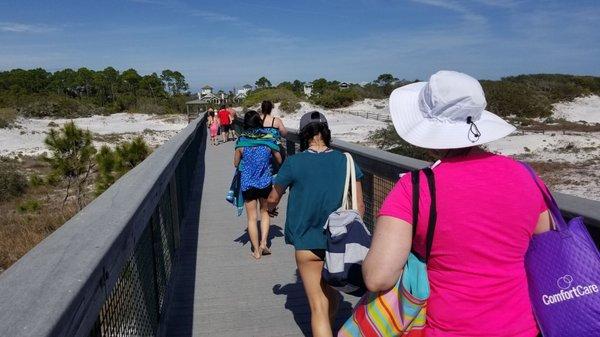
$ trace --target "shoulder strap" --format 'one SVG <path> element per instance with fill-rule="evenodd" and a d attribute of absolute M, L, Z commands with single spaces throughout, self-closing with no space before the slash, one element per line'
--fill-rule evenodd
<path fill-rule="evenodd" d="M 428 167 L 423 170 L 427 178 L 429 187 L 430 197 L 431 202 L 430 203 L 429 221 L 426 239 L 426 253 L 425 260 L 427 261 L 429 257 L 431 252 L 434 235 L 437 219 L 437 209 L 436 190 L 434 174 L 432 170 Z"/>
<path fill-rule="evenodd" d="M 346 172 L 345 181 L 342 199 L 342 209 L 346 210 L 350 209 L 357 210 L 358 204 L 357 200 L 356 179 L 356 173 L 354 165 L 354 161 L 352 157 L 349 153 L 344 153 L 346 160 Z M 352 199 L 350 201 L 347 195 L 351 194 Z"/>
<path fill-rule="evenodd" d="M 274 127 L 275 118 L 273 116 L 272 119 L 271 127 Z"/>
<path fill-rule="evenodd" d="M 531 176 L 543 196 L 546 206 L 547 206 L 552 217 L 552 224 L 555 230 L 561 230 L 568 227 L 564 218 L 556 201 L 547 187 L 543 183 L 541 184 L 534 169 L 529 165 L 525 162 L 519 161 L 519 163 L 523 165 Z"/>
<path fill-rule="evenodd" d="M 426 234 L 425 256 L 424 257 L 426 262 L 430 256 L 437 219 L 436 194 L 435 181 L 433 172 L 430 167 L 422 170 L 427 179 L 431 202 L 428 222 L 428 226 Z M 412 189 L 413 193 L 412 201 L 413 223 L 413 241 L 416 234 L 418 224 L 418 220 L 420 193 L 420 174 L 421 170 L 416 170 L 411 172 Z"/>
<path fill-rule="evenodd" d="M 419 208 L 419 194 L 420 194 L 419 190 L 420 170 L 414 170 L 411 172 L 412 190 L 412 225 L 413 223 L 412 230 L 412 235 L 413 241 L 415 236 L 418 222 L 419 214 L 418 216 Z"/>

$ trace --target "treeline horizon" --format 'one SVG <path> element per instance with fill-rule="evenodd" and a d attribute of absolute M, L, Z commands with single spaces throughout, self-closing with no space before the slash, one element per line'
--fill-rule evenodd
<path fill-rule="evenodd" d="M 185 102 L 190 99 L 189 85 L 181 72 L 168 69 L 143 75 L 133 68 L 121 71 L 109 66 L 102 70 L 93 70 L 83 67 L 75 70 L 70 68 L 50 72 L 42 68 L 0 71 L 0 108 L 14 109 L 18 115 L 29 117 L 77 117 L 126 111 L 156 114 L 185 112 Z M 600 94 L 600 77 L 594 76 L 559 74 L 524 74 L 504 77 L 499 80 L 480 80 L 486 94 L 489 110 L 503 116 L 514 115 L 521 117 L 550 117 L 553 103 L 591 94 Z M 321 78 L 311 81 L 314 95 L 307 97 L 303 93 L 304 80 L 283 81 L 275 86 L 264 76 L 255 81 L 256 87 L 241 105 L 250 106 L 263 99 L 284 103 L 286 110 L 290 112 L 298 108 L 300 100 L 305 99 L 326 108 L 336 108 L 350 105 L 355 101 L 367 98 L 384 99 L 397 87 L 420 80 L 406 80 L 385 72 L 369 83 L 358 84 L 349 83 L 349 89 L 339 90 L 340 81 Z M 230 91 L 225 94 L 231 98 L 236 94 Z"/>
<path fill-rule="evenodd" d="M 120 72 L 111 66 L 101 70 L 92 70 L 84 67 L 76 70 L 69 68 L 51 72 L 42 68 L 28 69 L 14 69 L 0 72 L 0 108 L 15 108 L 20 115 L 31 117 L 53 116 L 60 117 L 75 117 L 91 114 L 149 110 L 149 113 L 180 113 L 184 111 L 189 87 L 184 75 L 177 71 L 166 69 L 159 74 L 155 72 L 142 75 L 132 68 Z"/>
<path fill-rule="evenodd" d="M 600 95 L 600 77 L 584 75 L 552 74 L 529 74 L 503 77 L 499 80 L 480 80 L 483 89 L 488 103 L 488 110 L 503 116 L 513 116 L 525 118 L 550 117 L 552 113 L 552 104 L 562 101 L 570 101 L 577 97 L 593 94 Z M 282 103 L 282 111 L 291 112 L 298 108 L 300 99 L 307 99 L 313 103 L 328 108 L 337 108 L 351 105 L 355 101 L 367 98 L 381 99 L 389 97 L 390 93 L 396 88 L 419 80 L 412 80 L 400 79 L 391 74 L 387 73 L 379 75 L 377 79 L 362 85 L 349 83 L 349 87 L 345 90 L 341 90 L 339 86 L 340 82 L 335 80 L 331 81 L 321 77 L 311 82 L 314 95 L 306 97 L 303 92 L 304 82 L 297 80 L 292 82 L 284 81 L 275 86 L 265 77 L 261 77 L 255 84 L 258 88 L 249 94 L 243 105 L 249 107 L 264 99 Z"/>

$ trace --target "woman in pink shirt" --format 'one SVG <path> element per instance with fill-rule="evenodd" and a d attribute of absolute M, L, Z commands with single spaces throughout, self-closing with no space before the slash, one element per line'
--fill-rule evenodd
<path fill-rule="evenodd" d="M 485 110 L 486 102 L 479 82 L 468 75 L 447 71 L 442 71 L 433 75 L 428 82 L 415 83 L 395 90 L 390 97 L 390 112 L 397 132 L 405 140 L 414 145 L 430 150 L 441 159 L 433 168 L 436 188 L 437 220 L 428 267 L 431 294 L 427 304 L 427 319 L 425 337 L 501 337 L 535 337 L 538 333 L 528 293 L 524 259 L 532 234 L 550 230 L 550 220 L 543 197 L 530 175 L 521 164 L 510 158 L 486 152 L 478 146 L 508 136 L 515 128 L 497 116 Z M 423 255 L 430 201 L 429 189 L 425 177 L 421 173 L 419 224 L 412 224 L 412 197 L 411 176 L 404 175 L 387 197 L 381 208 L 370 251 L 363 264 L 363 274 L 368 288 L 373 291 L 389 290 L 399 278 L 411 248 Z M 418 225 L 414 241 L 412 236 L 412 225 Z"/>

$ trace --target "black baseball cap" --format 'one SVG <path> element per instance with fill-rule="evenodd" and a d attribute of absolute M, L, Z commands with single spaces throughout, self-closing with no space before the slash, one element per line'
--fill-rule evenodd
<path fill-rule="evenodd" d="M 300 130 L 304 129 L 307 125 L 314 123 L 321 123 L 328 124 L 326 117 L 321 113 L 317 111 L 314 111 L 306 113 L 300 118 L 299 128 Z"/>

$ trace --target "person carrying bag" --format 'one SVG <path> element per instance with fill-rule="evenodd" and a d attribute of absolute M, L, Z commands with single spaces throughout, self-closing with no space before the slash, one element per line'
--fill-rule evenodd
<path fill-rule="evenodd" d="M 433 172 L 429 167 L 422 170 L 426 177 L 431 198 L 430 208 L 426 238 L 426 244 L 425 257 L 414 251 L 410 253 L 400 278 L 392 289 L 385 291 L 365 293 L 353 311 L 352 317 L 347 320 L 338 333 L 338 337 L 355 337 L 380 336 L 391 337 L 402 336 L 417 337 L 424 336 L 423 330 L 426 319 L 426 306 L 430 291 L 427 273 L 427 261 L 431 252 L 437 217 L 436 204 L 435 181 Z M 419 189 L 420 171 L 412 171 L 411 177 L 413 196 L 412 208 L 413 224 L 413 240 L 415 236 L 419 213 Z"/>
<path fill-rule="evenodd" d="M 353 157 L 348 153 L 344 153 L 347 159 L 345 184 L 342 197 L 342 207 L 330 214 L 324 227 L 327 237 L 327 248 L 325 254 L 324 268 L 322 274 L 323 279 L 331 286 L 337 290 L 355 296 L 361 296 L 367 291 L 363 280 L 361 264 L 367 254 L 371 241 L 371 234 L 365 225 L 359 213 L 358 208 L 356 185 L 356 173 Z"/>
<path fill-rule="evenodd" d="M 574 218 L 567 223 L 564 219 L 557 204 L 549 190 L 539 181 L 534 171 L 529 165 L 522 163 L 531 175 L 543 195 L 552 217 L 554 226 L 550 231 L 532 236 L 525 258 L 525 263 L 530 295 L 536 319 L 544 337 L 595 337 L 600 336 L 600 253 L 584 225 L 582 216 Z"/>

